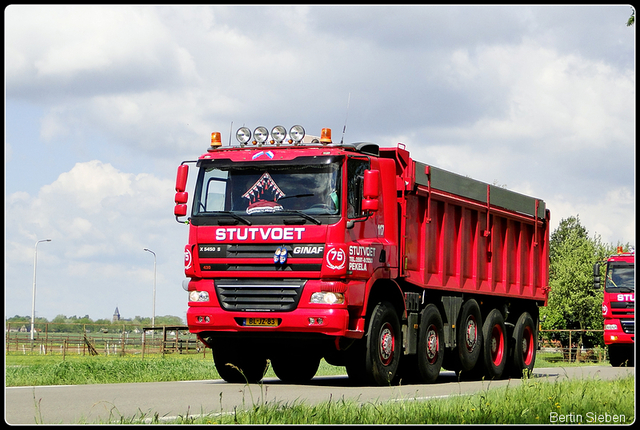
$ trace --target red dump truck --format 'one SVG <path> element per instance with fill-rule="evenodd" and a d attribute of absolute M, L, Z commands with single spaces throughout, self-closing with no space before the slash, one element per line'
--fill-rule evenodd
<path fill-rule="evenodd" d="M 550 214 L 542 201 L 413 160 L 403 144 L 383 149 L 374 143 L 333 144 L 330 129 L 323 129 L 320 137 L 311 139 L 300 125 L 288 130 L 278 125 L 269 132 L 265 127 L 238 129 L 238 146 L 222 146 L 219 133 L 212 133 L 211 147 L 195 161 L 186 161 L 178 168 L 174 214 L 178 222 L 188 224 L 189 238 L 185 250 L 185 288 L 189 296 L 187 320 L 190 331 L 212 350 L 216 368 L 223 379 L 230 382 L 260 381 L 269 361 L 276 375 L 285 382 L 305 382 L 314 376 L 323 357 L 331 365 L 345 366 L 349 377 L 363 384 L 385 385 L 399 381 L 434 382 L 442 368 L 495 379 L 532 370 L 537 350 L 538 307 L 546 305 L 548 292 L 549 230 Z M 186 192 L 188 165 L 196 162 L 198 169 L 193 198 Z"/>
<path fill-rule="evenodd" d="M 625 365 L 634 366 L 634 314 L 635 292 L 635 254 L 631 252 L 624 252 L 622 247 L 618 247 L 618 253 L 609 257 L 606 262 L 606 272 L 604 287 L 604 296 L 602 308 L 602 312 L 604 319 L 604 341 L 608 348 L 608 354 L 611 365 L 616 367 Z M 595 263 L 594 268 L 594 282 L 596 289 L 600 289 L 600 263 Z"/>

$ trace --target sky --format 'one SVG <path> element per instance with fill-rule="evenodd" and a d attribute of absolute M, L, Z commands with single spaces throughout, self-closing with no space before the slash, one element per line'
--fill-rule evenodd
<path fill-rule="evenodd" d="M 388 148 L 403 143 L 417 161 L 542 199 L 551 212 L 551 232 L 562 220 L 576 215 L 591 236 L 599 235 L 604 243 L 635 243 L 636 26 L 625 25 L 633 10 L 629 5 L 575 6 L 9 6 L 5 8 L 5 316 L 31 315 L 34 263 L 36 253 L 36 316 L 51 319 L 59 315 L 110 319 L 117 306 L 123 318 L 150 317 L 153 311 L 154 255 L 143 248 L 156 252 L 156 315 L 186 316 L 187 296 L 183 289 L 183 252 L 189 229 L 173 218 L 176 168 L 184 160 L 194 160 L 207 150 L 212 131 L 220 131 L 225 144 L 239 126 L 302 125 L 310 135 L 319 135 L 322 128 L 332 128 L 334 141 L 354 142 L 369 141 Z"/>

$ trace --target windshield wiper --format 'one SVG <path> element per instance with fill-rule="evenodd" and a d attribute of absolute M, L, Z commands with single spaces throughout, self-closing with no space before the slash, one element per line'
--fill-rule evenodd
<path fill-rule="evenodd" d="M 316 224 L 317 225 L 321 225 L 321 221 L 313 217 L 298 210 L 285 210 L 281 211 L 277 211 L 276 214 L 291 215 L 297 215 L 310 221 Z"/>
<path fill-rule="evenodd" d="M 285 196 L 277 200 L 279 201 L 291 198 L 311 197 L 316 195 L 314 194 L 306 193 L 308 194 L 299 194 L 295 195 Z"/>
<path fill-rule="evenodd" d="M 214 211 L 206 213 L 209 214 L 213 214 L 217 215 L 219 214 L 223 215 L 227 215 L 241 222 L 246 225 L 252 225 L 252 223 L 248 220 L 239 216 L 234 213 L 230 211 Z"/>

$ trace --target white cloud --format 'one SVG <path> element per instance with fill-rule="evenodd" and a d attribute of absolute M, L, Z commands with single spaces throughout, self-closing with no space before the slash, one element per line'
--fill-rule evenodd
<path fill-rule="evenodd" d="M 141 6 L 10 6 L 7 10 L 7 62 L 7 80 L 12 83 L 7 90 L 12 94 L 20 94 L 29 98 L 56 97 L 63 93 L 67 96 L 79 96 L 131 90 L 137 91 L 157 85 L 174 85 L 185 80 L 199 80 L 192 59 L 187 51 L 175 43 L 153 7 Z"/>

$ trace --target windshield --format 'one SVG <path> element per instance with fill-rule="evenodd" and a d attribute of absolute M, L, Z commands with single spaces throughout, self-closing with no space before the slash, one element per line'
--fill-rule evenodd
<path fill-rule="evenodd" d="M 605 290 L 609 291 L 613 290 L 618 291 L 626 290 L 628 292 L 634 291 L 635 287 L 634 280 L 634 265 L 627 263 L 620 263 L 612 262 L 608 264 L 606 279 Z"/>
<path fill-rule="evenodd" d="M 254 222 L 252 218 L 258 215 L 297 215 L 315 220 L 309 216 L 336 215 L 340 214 L 340 164 L 331 157 L 319 158 L 303 157 L 283 164 L 247 163 L 235 163 L 228 161 L 218 161 L 203 163 L 200 168 L 192 214 L 196 216 L 221 216 L 232 217 L 245 223 Z"/>

